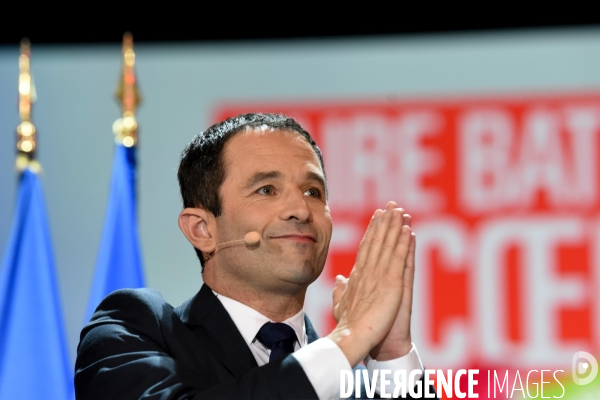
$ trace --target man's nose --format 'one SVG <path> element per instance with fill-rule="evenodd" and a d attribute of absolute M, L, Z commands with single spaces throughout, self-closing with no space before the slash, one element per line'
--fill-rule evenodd
<path fill-rule="evenodd" d="M 292 190 L 288 190 L 286 194 L 283 196 L 280 217 L 283 220 L 297 219 L 300 222 L 310 222 L 312 219 L 312 213 L 309 207 L 304 194 L 301 190 L 296 189 Z"/>

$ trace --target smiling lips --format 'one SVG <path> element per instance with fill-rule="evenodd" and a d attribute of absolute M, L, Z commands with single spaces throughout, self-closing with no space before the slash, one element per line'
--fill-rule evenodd
<path fill-rule="evenodd" d="M 317 241 L 315 237 L 309 234 L 288 234 L 284 235 L 281 235 L 270 237 L 270 239 L 283 239 L 290 240 L 302 243 L 316 243 L 316 240 Z"/>

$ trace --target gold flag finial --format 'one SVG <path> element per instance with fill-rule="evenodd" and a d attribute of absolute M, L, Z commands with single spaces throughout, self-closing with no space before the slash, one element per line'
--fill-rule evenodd
<path fill-rule="evenodd" d="M 137 107 L 141 100 L 137 85 L 134 67 L 135 63 L 135 54 L 133 48 L 133 36 L 128 32 L 123 35 L 123 68 L 120 82 L 117 91 L 117 96 L 123 109 L 123 117 L 116 120 L 113 126 L 113 130 L 116 142 L 127 147 L 133 147 L 137 142 L 137 122 L 135 118 L 135 112 Z"/>
<path fill-rule="evenodd" d="M 19 97 L 19 113 L 21 122 L 17 127 L 17 149 L 16 166 L 19 171 L 23 171 L 28 167 L 35 171 L 39 171 L 39 163 L 35 161 L 36 141 L 36 129 L 31 120 L 31 109 L 33 104 L 36 100 L 36 93 L 30 69 L 30 41 L 25 37 L 21 42 L 21 48 L 19 60 L 19 81 L 18 85 Z"/>

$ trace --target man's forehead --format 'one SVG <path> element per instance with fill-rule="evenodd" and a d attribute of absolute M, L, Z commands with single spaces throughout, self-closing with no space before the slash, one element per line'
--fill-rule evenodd
<path fill-rule="evenodd" d="M 246 146 L 249 143 L 265 143 L 288 142 L 290 146 L 300 146 L 312 150 L 312 147 L 305 137 L 297 131 L 289 129 L 282 129 L 270 127 L 265 125 L 262 125 L 257 127 L 247 127 L 234 135 L 228 142 L 227 145 L 237 142 L 244 142 Z"/>
<path fill-rule="evenodd" d="M 303 158 L 308 160 L 316 166 L 318 171 L 322 174 L 321 165 L 315 151 L 311 145 L 302 135 L 295 131 L 276 129 L 269 127 L 262 126 L 257 128 L 250 128 L 237 133 L 229 140 L 225 146 L 223 155 L 224 163 L 227 169 L 233 166 L 242 168 L 250 164 L 258 164 L 268 163 L 271 161 L 281 161 L 281 156 L 287 156 Z"/>

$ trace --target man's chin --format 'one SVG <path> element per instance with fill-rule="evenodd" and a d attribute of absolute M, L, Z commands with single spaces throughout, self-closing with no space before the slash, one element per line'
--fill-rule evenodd
<path fill-rule="evenodd" d="M 284 264 L 284 268 L 278 268 L 280 275 L 280 279 L 285 282 L 292 284 L 303 285 L 309 286 L 308 285 L 318 278 L 323 268 L 317 268 L 312 261 L 305 260 L 301 260 L 297 263 L 290 263 L 288 259 L 288 262 Z"/>

